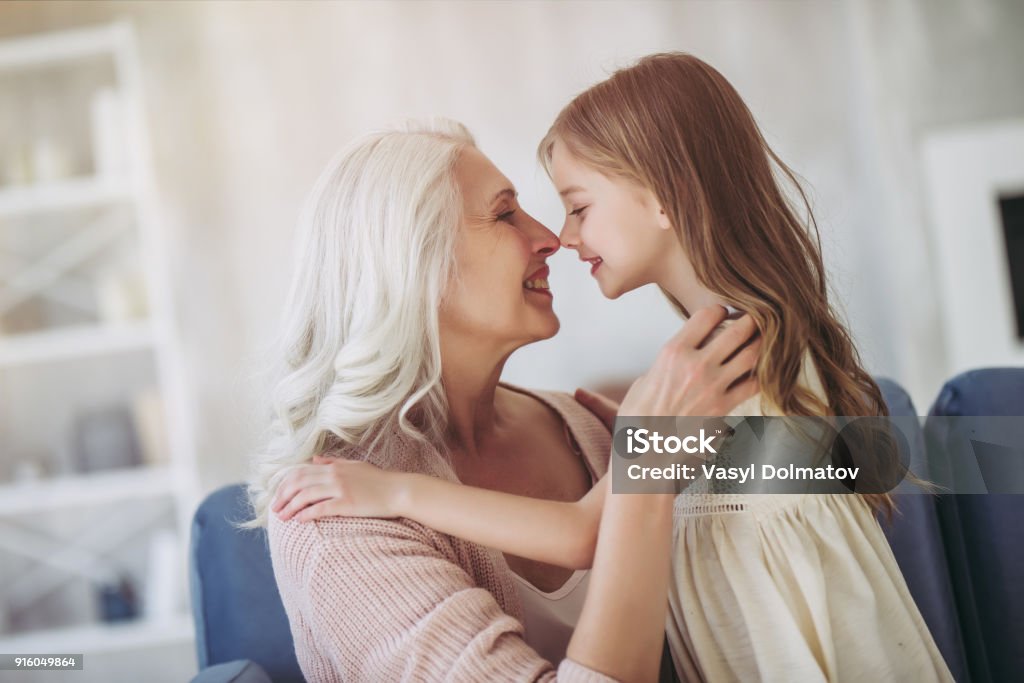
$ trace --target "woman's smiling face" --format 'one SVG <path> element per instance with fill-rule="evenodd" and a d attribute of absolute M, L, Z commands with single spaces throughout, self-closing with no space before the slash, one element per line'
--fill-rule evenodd
<path fill-rule="evenodd" d="M 558 237 L 519 207 L 514 186 L 483 153 L 474 148 L 467 148 L 461 154 L 456 166 L 456 175 L 462 200 L 462 219 L 456 251 L 457 278 L 450 284 L 441 313 L 442 330 L 470 339 L 496 345 L 510 351 L 524 344 L 553 336 L 559 330 L 559 322 L 552 308 L 552 294 L 548 287 L 548 268 L 545 260 L 559 249 Z"/>
<path fill-rule="evenodd" d="M 550 168 L 552 179 L 566 208 L 567 215 L 560 236 L 562 246 L 577 250 L 581 259 L 591 264 L 591 271 L 604 295 L 612 299 L 646 284 L 657 282 L 664 275 L 662 271 L 681 255 L 679 242 L 651 190 L 624 179 L 609 177 L 590 167 L 573 155 L 560 139 L 552 147 Z"/>

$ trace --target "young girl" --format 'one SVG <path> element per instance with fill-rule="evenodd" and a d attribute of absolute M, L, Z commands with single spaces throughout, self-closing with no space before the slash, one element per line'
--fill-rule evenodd
<path fill-rule="evenodd" d="M 762 393 L 739 407 L 733 415 L 876 416 L 887 414 L 879 389 L 861 365 L 852 341 L 831 307 L 815 224 L 792 172 L 772 153 L 739 95 L 715 69 L 688 54 L 660 54 L 647 57 L 577 96 L 560 114 L 538 150 L 568 211 L 560 240 L 588 262 L 602 292 L 611 299 L 645 284 L 657 284 L 682 315 L 714 303 L 749 312 L 764 340 L 756 373 Z M 901 575 L 874 513 L 892 508 L 888 495 L 742 495 L 689 493 L 677 497 L 668 638 L 677 673 L 684 681 L 757 681 L 952 680 Z M 589 566 L 608 477 L 576 504 L 539 501 L 456 485 L 421 475 L 387 473 L 359 462 L 336 462 L 296 485 L 297 477 L 283 483 L 273 510 L 286 518 L 313 519 L 327 515 L 408 517 L 437 530 L 521 556 L 571 567 Z M 790 181 L 809 212 L 805 223 L 787 200 L 778 180 Z M 619 414 L 631 415 L 628 394 Z"/>

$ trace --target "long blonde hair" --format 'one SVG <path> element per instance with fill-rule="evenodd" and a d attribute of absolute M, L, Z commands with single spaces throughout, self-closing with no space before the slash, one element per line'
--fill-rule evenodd
<path fill-rule="evenodd" d="M 328 164 L 313 188 L 299 223 L 299 245 L 277 353 L 282 364 L 273 394 L 274 421 L 265 449 L 257 456 L 248 491 L 255 517 L 246 526 L 265 525 L 268 505 L 280 479 L 291 466 L 310 461 L 315 454 L 329 451 L 348 458 L 390 452 L 393 439 L 405 436 L 437 446 L 441 445 L 449 416 L 442 385 L 438 314 L 446 284 L 456 276 L 454 256 L 462 205 L 454 170 L 460 151 L 476 144 L 467 129 L 459 123 L 438 119 L 369 135 L 352 143 Z"/>
<path fill-rule="evenodd" d="M 551 149 L 557 140 L 581 161 L 610 176 L 624 178 L 650 189 L 672 223 L 702 285 L 728 303 L 750 314 L 763 338 L 762 354 L 756 369 L 763 397 L 787 416 L 888 416 L 880 389 L 863 367 L 851 337 L 830 303 L 817 226 L 797 177 L 768 146 L 747 106 L 720 72 L 696 57 L 678 52 L 649 55 L 575 97 L 561 112 L 538 148 L 541 161 L 550 172 Z M 811 355 L 825 390 L 827 405 L 798 381 L 807 350 Z M 892 512 L 891 497 L 884 492 L 865 495 L 874 509 Z M 783 191 L 780 181 L 789 182 L 807 214 L 803 221 Z M 675 307 L 686 316 L 690 314 L 666 292 Z M 878 453 L 881 460 L 892 453 Z"/>

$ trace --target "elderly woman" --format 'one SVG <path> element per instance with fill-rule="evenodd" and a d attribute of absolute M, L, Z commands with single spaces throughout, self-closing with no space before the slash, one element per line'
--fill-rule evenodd
<path fill-rule="evenodd" d="M 250 488 L 257 524 L 267 524 L 274 569 L 303 673 L 311 681 L 465 680 L 651 680 L 657 676 L 664 638 L 672 508 L 672 495 L 606 495 L 592 569 L 576 571 L 513 557 L 445 535 L 406 519 L 327 517 L 308 524 L 267 514 L 282 477 L 322 453 L 551 501 L 578 501 L 605 472 L 611 448 L 608 426 L 567 394 L 525 391 L 499 382 L 504 363 L 518 347 L 553 336 L 559 328 L 547 282 L 546 259 L 559 249 L 558 238 L 519 207 L 514 187 L 483 154 L 461 124 L 437 122 L 373 135 L 356 142 L 332 161 L 317 183 L 302 222 L 302 242 L 283 329 L 285 367 L 275 397 L 277 428 Z M 736 383 L 751 367 L 748 354 L 732 354 L 753 330 L 739 325 L 704 343 L 724 314 L 704 311 L 668 344 L 655 365 L 626 397 L 632 415 L 723 415 L 757 391 L 753 382 Z"/>

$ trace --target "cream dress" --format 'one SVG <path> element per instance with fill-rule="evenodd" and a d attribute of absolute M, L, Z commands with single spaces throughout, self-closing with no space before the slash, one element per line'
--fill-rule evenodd
<path fill-rule="evenodd" d="M 862 497 L 851 494 L 714 494 L 685 492 L 677 497 L 675 507 L 673 570 L 669 599 L 668 640 L 676 670 L 682 681 L 802 682 L 835 681 L 953 681 L 952 677 L 912 598 L 878 521 Z M 810 389 L 825 396 L 809 355 L 800 380 Z M 731 416 L 762 415 L 759 395 L 738 407 Z M 688 491 L 701 490 L 699 479 Z"/>

